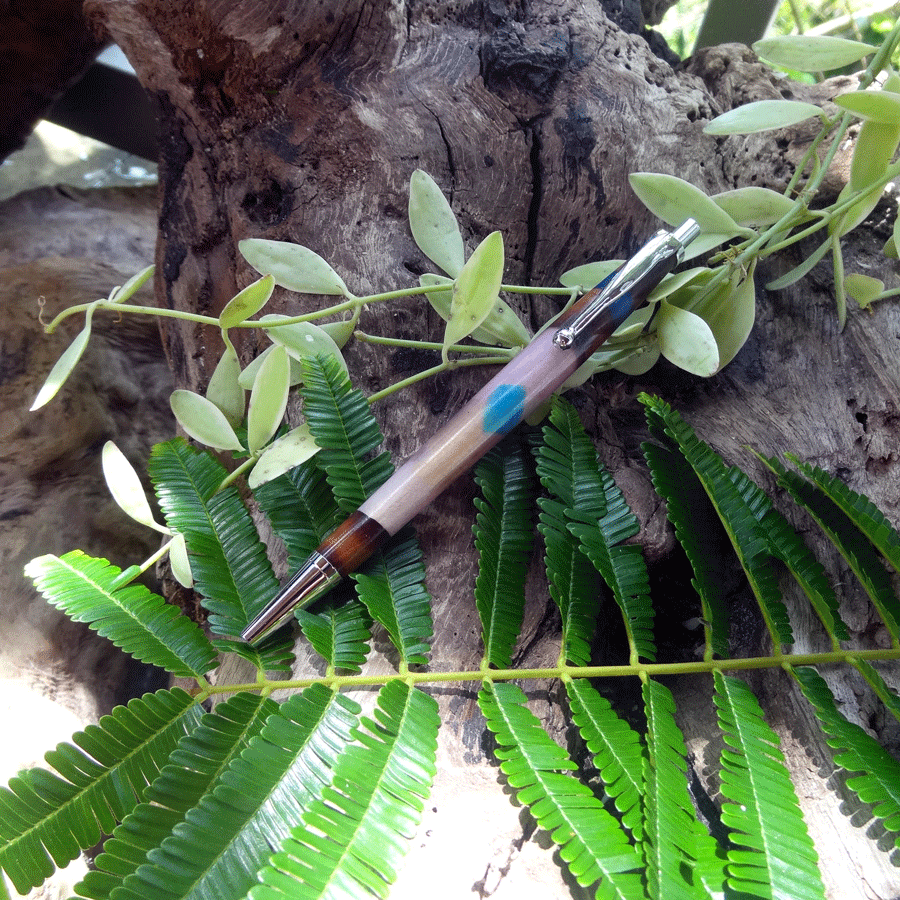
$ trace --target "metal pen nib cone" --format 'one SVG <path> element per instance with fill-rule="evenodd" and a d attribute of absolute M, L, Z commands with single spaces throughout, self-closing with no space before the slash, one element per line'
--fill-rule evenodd
<path fill-rule="evenodd" d="M 259 643 L 293 618 L 294 610 L 303 608 L 327 592 L 341 579 L 341 575 L 325 556 L 317 551 L 293 576 L 278 593 L 248 625 L 241 633 L 242 639 L 249 643 Z"/>

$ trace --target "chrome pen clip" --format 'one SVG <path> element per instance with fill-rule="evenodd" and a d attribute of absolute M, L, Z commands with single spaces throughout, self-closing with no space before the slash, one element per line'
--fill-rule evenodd
<path fill-rule="evenodd" d="M 684 249 L 699 233 L 700 227 L 696 221 L 689 218 L 673 232 L 660 230 L 610 278 L 597 295 L 574 319 L 554 334 L 553 343 L 564 350 L 573 345 L 579 336 L 590 329 L 595 321 L 610 304 L 640 285 L 646 285 L 650 291 L 668 271 L 663 271 L 654 279 L 653 274 L 661 265 L 675 257 L 679 260 Z"/>

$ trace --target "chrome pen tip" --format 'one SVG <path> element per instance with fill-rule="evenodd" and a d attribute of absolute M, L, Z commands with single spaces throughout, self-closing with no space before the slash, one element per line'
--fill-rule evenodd
<path fill-rule="evenodd" d="M 246 627 L 241 633 L 241 638 L 252 645 L 260 643 L 293 618 L 294 610 L 306 607 L 332 588 L 341 578 L 340 572 L 323 554 L 316 551 L 281 589 L 278 593 Z"/>

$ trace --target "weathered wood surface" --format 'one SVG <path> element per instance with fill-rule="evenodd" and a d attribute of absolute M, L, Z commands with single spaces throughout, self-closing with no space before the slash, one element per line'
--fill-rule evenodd
<path fill-rule="evenodd" d="M 495 228 L 506 236 L 508 281 L 550 283 L 572 264 L 628 252 L 656 226 L 627 188 L 629 171 L 673 172 L 712 192 L 744 184 L 782 186 L 807 137 L 801 128 L 786 140 L 756 137 L 726 141 L 702 135 L 702 123 L 732 104 L 786 89 L 738 48 L 727 48 L 680 72 L 654 54 L 645 39 L 616 25 L 632 22 L 635 4 L 552 2 L 498 4 L 347 2 L 212 2 L 179 6 L 152 0 L 92 0 L 88 7 L 113 34 L 158 102 L 161 116 L 161 223 L 157 291 L 165 305 L 215 315 L 254 275 L 235 252 L 238 240 L 251 236 L 292 240 L 311 247 L 331 262 L 357 294 L 410 284 L 428 266 L 407 232 L 404 213 L 410 173 L 423 167 L 448 191 L 470 247 Z M 758 471 L 743 444 L 771 454 L 790 449 L 862 487 L 881 505 L 897 509 L 898 310 L 886 303 L 870 315 L 854 313 L 844 335 L 836 332 L 827 271 L 818 269 L 800 288 L 774 296 L 760 290 L 759 321 L 751 343 L 724 373 L 702 384 L 663 367 L 644 378 L 605 377 L 575 395 L 613 471 L 645 522 L 645 544 L 663 584 L 671 541 L 639 457 L 640 414 L 633 398 L 640 389 L 654 389 L 673 401 L 705 438 L 732 459 Z M 534 855 L 549 859 L 532 840 L 527 818 L 506 804 L 484 750 L 485 731 L 470 688 L 446 687 L 435 692 L 445 717 L 435 798 L 399 892 L 413 892 L 425 877 L 454 896 L 473 890 L 495 897 L 557 896 L 562 889 L 553 865 L 528 868 Z M 834 899 L 895 896 L 898 872 L 826 796 L 827 755 L 815 730 L 795 711 L 791 688 L 773 676 L 758 683 L 782 735 L 797 742 L 792 761 Z M 417 521 L 435 601 L 434 669 L 477 667 L 480 654 L 471 588 L 474 575 L 470 481 L 464 479 Z M 377 408 L 391 452 L 400 460 L 465 401 L 484 374 L 470 373 L 423 384 Z M 219 349 L 216 336 L 189 325 L 165 329 L 166 350 L 179 385 L 202 386 L 211 372 Z M 557 654 L 556 616 L 535 566 L 518 665 L 550 664 Z M 366 310 L 363 330 L 403 337 L 436 336 L 441 323 L 424 304 L 412 301 Z M 424 362 L 354 344 L 347 355 L 357 386 L 380 389 Z M 694 612 L 683 579 L 672 593 L 669 646 L 689 655 L 691 636 L 679 624 Z M 562 741 L 565 725 L 555 687 L 531 685 L 539 713 Z M 861 642 L 872 645 L 883 639 L 858 597 L 844 601 Z M 704 716 L 683 717 L 701 776 L 706 766 Z M 709 709 L 708 688 L 695 681 L 676 685 L 686 710 Z M 834 687 L 867 727 L 869 707 L 848 679 Z M 861 241 L 854 263 L 872 266 L 882 237 L 875 227 Z M 315 299 L 278 296 L 275 308 L 295 312 L 311 308 Z M 553 306 L 539 301 L 519 308 L 533 325 L 547 317 Z M 740 644 L 749 653 L 759 642 L 758 623 L 749 616 Z M 240 348 L 246 361 L 259 349 L 249 335 Z"/>

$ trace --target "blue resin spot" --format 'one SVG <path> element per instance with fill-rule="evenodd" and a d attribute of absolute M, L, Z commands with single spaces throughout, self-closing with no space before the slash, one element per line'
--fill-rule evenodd
<path fill-rule="evenodd" d="M 507 434 L 518 424 L 523 416 L 526 393 L 525 388 L 520 385 L 504 384 L 498 386 L 491 394 L 487 400 L 483 414 L 483 427 L 485 432 L 497 434 Z"/>

